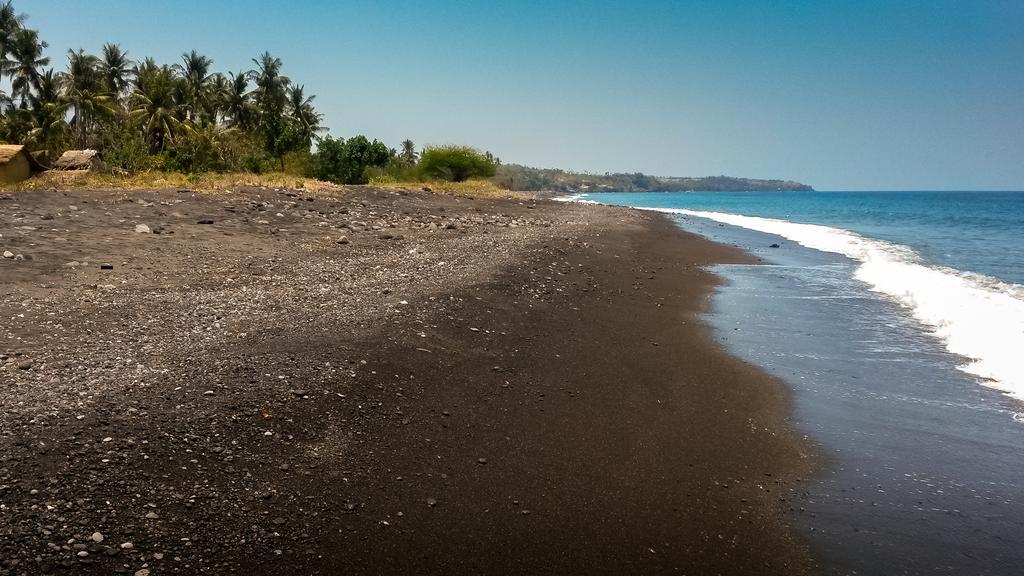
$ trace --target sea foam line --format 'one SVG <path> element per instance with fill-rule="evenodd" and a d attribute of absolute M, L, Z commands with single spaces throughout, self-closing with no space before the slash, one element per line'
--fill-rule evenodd
<path fill-rule="evenodd" d="M 1024 286 L 1002 282 L 997 279 L 929 264 L 910 248 L 897 244 L 863 237 L 851 231 L 819 225 L 795 223 L 783 220 L 686 209 L 637 207 L 647 210 L 698 217 L 783 237 L 809 248 L 843 255 L 859 262 L 854 276 L 869 285 L 872 290 L 887 295 L 906 308 L 937 337 L 941 339 L 950 352 L 969 359 L 958 368 L 982 379 L 982 384 L 1002 391 L 1024 401 Z"/>

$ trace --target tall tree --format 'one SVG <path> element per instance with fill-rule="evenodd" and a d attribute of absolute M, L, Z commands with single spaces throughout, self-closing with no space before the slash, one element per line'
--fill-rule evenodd
<path fill-rule="evenodd" d="M 326 130 L 321 125 L 324 116 L 316 111 L 313 105 L 314 95 L 304 96 L 304 85 L 292 85 L 288 91 L 288 111 L 291 116 L 299 124 L 300 136 L 307 146 L 311 146 L 313 141 L 319 133 Z"/>
<path fill-rule="evenodd" d="M 170 66 L 157 66 L 152 59 L 148 59 L 141 65 L 136 67 L 134 89 L 130 98 L 130 119 L 138 125 L 145 133 L 152 152 L 162 152 L 185 127 L 179 116 L 177 99 L 183 82 Z"/>
<path fill-rule="evenodd" d="M 70 136 L 71 129 L 67 121 L 67 113 L 71 103 L 61 98 L 60 77 L 52 68 L 41 73 L 36 92 L 29 97 L 31 105 L 30 109 L 31 123 L 32 128 L 27 135 L 25 143 L 38 150 L 45 150 L 51 158 L 62 151 Z"/>
<path fill-rule="evenodd" d="M 102 55 L 101 69 L 106 88 L 118 103 L 128 86 L 132 71 L 132 62 L 128 57 L 128 53 L 116 44 L 107 43 L 103 46 Z"/>
<path fill-rule="evenodd" d="M 112 116 L 114 112 L 112 98 L 105 88 L 99 58 L 79 50 L 68 50 L 68 70 L 62 77 L 62 86 L 63 96 L 71 105 L 73 112 L 71 123 L 77 147 L 84 147 L 88 145 L 96 123 L 99 119 Z"/>
<path fill-rule="evenodd" d="M 290 80 L 281 74 L 283 65 L 280 59 L 271 56 L 268 52 L 264 52 L 259 58 L 252 60 L 258 67 L 249 74 L 255 83 L 254 98 L 257 111 L 258 127 L 264 139 L 264 146 L 267 152 L 280 161 L 281 169 L 284 170 L 284 154 L 297 148 L 302 139 L 301 130 L 296 121 L 285 115 Z"/>
<path fill-rule="evenodd" d="M 8 0 L 0 4 L 0 60 L 5 59 L 7 52 L 7 47 L 14 35 L 22 26 L 27 17 L 23 14 L 18 14 L 13 6 L 13 0 Z"/>
<path fill-rule="evenodd" d="M 184 99 L 182 103 L 188 120 L 198 124 L 208 120 L 210 115 L 210 101 L 207 90 L 211 76 L 210 70 L 214 61 L 192 49 L 191 53 L 182 54 L 182 63 L 175 65 L 175 69 L 180 73 L 184 81 Z"/>
<path fill-rule="evenodd" d="M 14 36 L 23 24 L 26 18 L 25 14 L 18 14 L 13 6 L 12 0 L 8 0 L 5 2 L 0 3 L 0 63 L 6 62 L 9 47 Z M 0 86 L 0 113 L 2 113 L 14 103 L 12 101 Z"/>
<path fill-rule="evenodd" d="M 407 165 L 415 165 L 419 156 L 416 150 L 414 142 L 409 139 L 407 139 L 401 142 L 401 150 L 398 157 Z"/>
<path fill-rule="evenodd" d="M 224 96 L 223 105 L 227 123 L 229 127 L 245 130 L 252 130 L 256 124 L 256 112 L 252 100 L 252 96 L 248 90 L 249 82 L 249 74 L 241 72 L 237 74 L 230 73 L 228 91 Z"/>
<path fill-rule="evenodd" d="M 12 86 L 12 97 L 20 101 L 20 108 L 28 108 L 30 91 L 37 89 L 42 68 L 49 65 L 50 59 L 42 54 L 48 44 L 40 40 L 36 30 L 21 28 L 16 31 L 13 36 L 8 39 L 7 52 L 8 58 L 0 63 L 4 74 L 11 78 Z"/>

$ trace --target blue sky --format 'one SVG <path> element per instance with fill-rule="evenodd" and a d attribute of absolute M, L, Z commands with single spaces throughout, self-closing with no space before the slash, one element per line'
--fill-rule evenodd
<path fill-rule="evenodd" d="M 1024 1 L 982 0 L 630 1 L 358 1 L 294 0 L 287 2 L 236 1 L 14 0 L 49 44 L 55 66 L 63 68 L 68 47 L 97 52 L 105 41 L 120 43 L 134 57 L 150 56 L 171 63 L 193 48 L 213 58 L 218 71 L 251 69 L 251 58 L 266 49 L 284 61 L 286 74 L 313 92 L 334 136 L 364 133 L 395 146 L 405 137 L 421 143 L 464 143 L 490 150 L 507 162 L 590 171 L 639 171 L 660 175 L 730 175 L 801 180 L 821 189 L 1024 189 Z"/>

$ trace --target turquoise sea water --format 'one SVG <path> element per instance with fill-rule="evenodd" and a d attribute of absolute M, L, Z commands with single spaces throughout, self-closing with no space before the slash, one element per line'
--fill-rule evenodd
<path fill-rule="evenodd" d="M 686 193 L 599 194 L 589 196 L 603 203 L 722 212 L 828 226 L 853 231 L 869 237 L 905 245 L 917 251 L 927 260 L 941 266 L 988 275 L 1013 283 L 1024 284 L 1024 193 L 1013 192 L 694 192 Z"/>
<path fill-rule="evenodd" d="M 581 200 L 649 208 L 669 213 L 681 227 L 720 242 L 738 245 L 762 259 L 761 265 L 719 265 L 713 270 L 724 278 L 707 318 L 718 339 L 732 352 L 785 380 L 794 391 L 793 425 L 818 447 L 825 469 L 792 505 L 793 522 L 803 531 L 828 574 L 1020 574 L 1024 560 L 1024 346 L 1024 193 L 890 192 L 783 192 L 779 193 L 710 193 L 590 194 Z"/>

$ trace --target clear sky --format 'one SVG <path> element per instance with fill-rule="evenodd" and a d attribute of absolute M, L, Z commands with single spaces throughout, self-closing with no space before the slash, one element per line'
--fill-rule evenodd
<path fill-rule="evenodd" d="M 40 30 L 56 66 L 63 68 L 68 47 L 97 52 L 105 41 L 120 43 L 134 57 L 152 56 L 169 63 L 193 48 L 213 58 L 218 71 L 250 69 L 252 57 L 267 49 L 285 62 L 285 73 L 313 93 L 333 135 L 345 137 L 361 133 L 395 146 L 406 137 L 422 143 L 464 143 L 490 150 L 507 162 L 596 172 L 639 171 L 659 175 L 727 175 L 801 180 L 822 189 L 1024 189 L 1024 0 L 785 0 L 623 1 L 315 0 L 265 1 L 14 0 L 18 10 L 29 14 L 28 25 Z"/>

